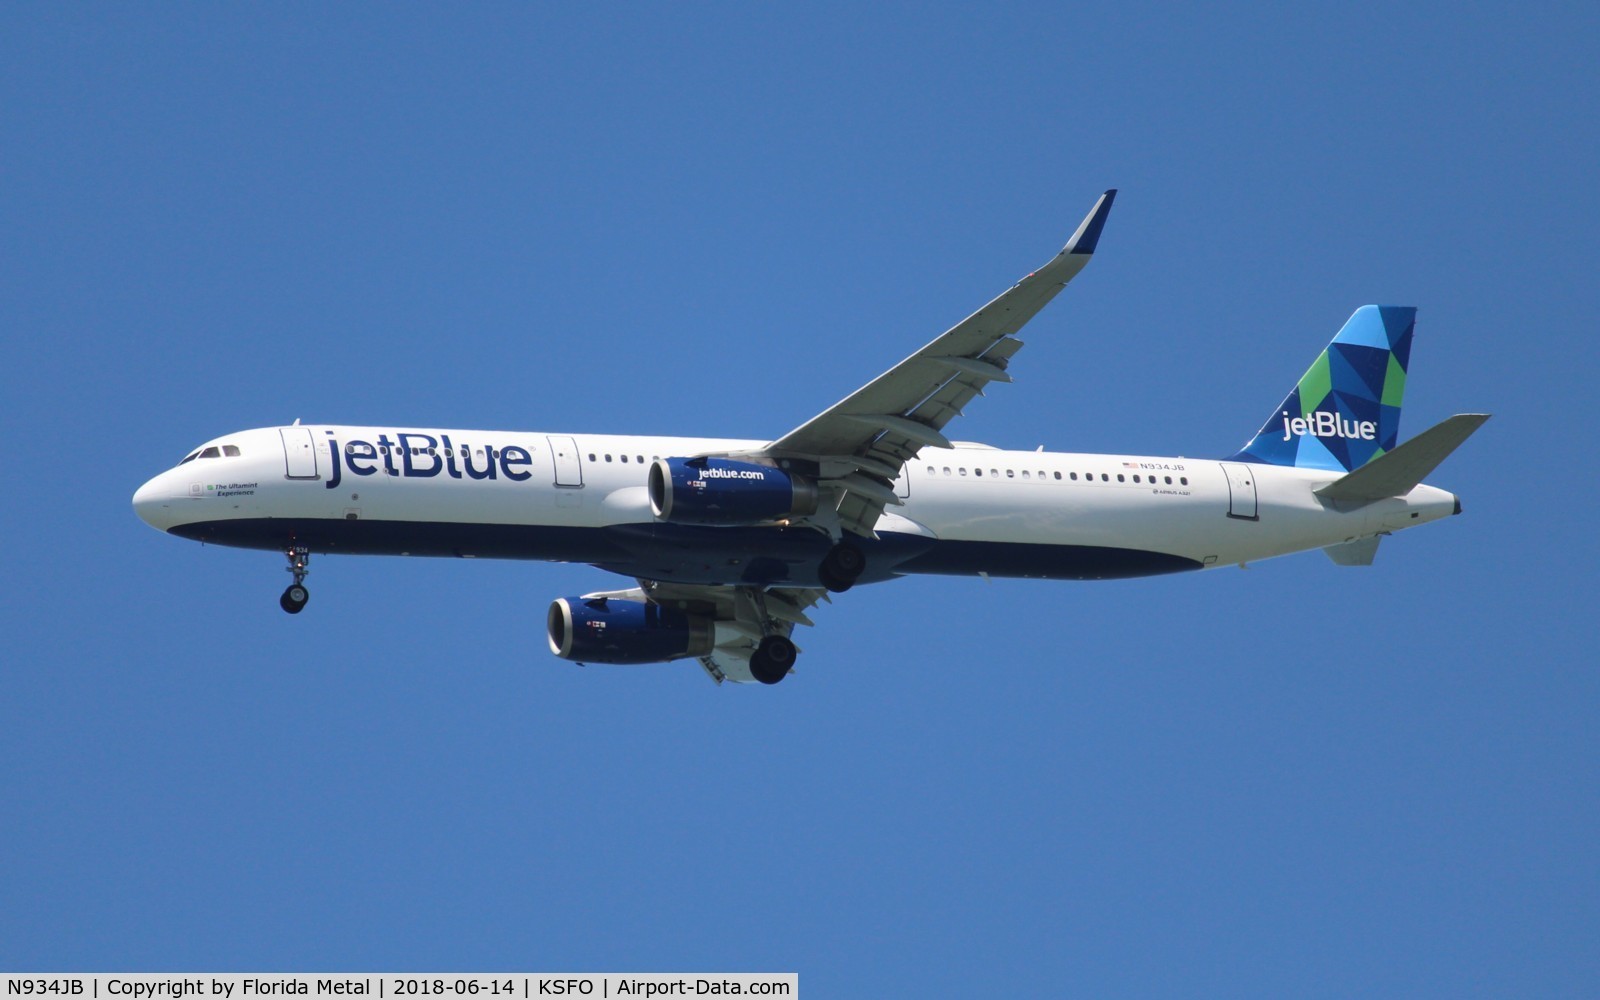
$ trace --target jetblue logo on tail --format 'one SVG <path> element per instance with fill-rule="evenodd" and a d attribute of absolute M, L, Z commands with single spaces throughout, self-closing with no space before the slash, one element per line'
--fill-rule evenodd
<path fill-rule="evenodd" d="M 1415 319 L 1413 307 L 1369 306 L 1358 308 L 1262 425 L 1258 432 L 1231 460 L 1347 473 L 1395 447 Z"/>
<path fill-rule="evenodd" d="M 1313 412 L 1304 417 L 1290 417 L 1288 411 L 1283 411 L 1283 441 L 1309 434 L 1319 438 L 1342 438 L 1369 441 L 1376 440 L 1377 424 L 1373 421 L 1346 420 L 1342 415 L 1323 410 Z"/>

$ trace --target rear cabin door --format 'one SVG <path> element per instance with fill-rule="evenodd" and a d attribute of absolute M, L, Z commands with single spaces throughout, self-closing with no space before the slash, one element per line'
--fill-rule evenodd
<path fill-rule="evenodd" d="M 1230 493 L 1229 517 L 1252 520 L 1258 520 L 1258 500 L 1253 470 L 1248 465 L 1222 463 L 1222 467 L 1226 474 Z"/>
<path fill-rule="evenodd" d="M 568 488 L 579 488 L 583 486 L 581 463 L 577 447 L 571 436 L 547 436 L 553 461 L 555 478 L 554 486 Z"/>
<path fill-rule="evenodd" d="M 293 426 L 279 429 L 286 459 L 286 476 L 291 479 L 315 479 L 319 477 L 311 430 L 307 427 Z"/>

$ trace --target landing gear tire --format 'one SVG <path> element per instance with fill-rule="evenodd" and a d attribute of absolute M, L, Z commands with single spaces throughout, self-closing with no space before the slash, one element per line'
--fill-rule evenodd
<path fill-rule="evenodd" d="M 763 638 L 751 656 L 749 664 L 751 675 L 759 682 L 769 685 L 777 684 L 790 672 L 797 658 L 797 651 L 793 642 L 783 635 L 770 635 Z"/>
<path fill-rule="evenodd" d="M 865 569 L 866 563 L 865 557 L 859 548 L 849 542 L 842 542 L 833 546 L 825 556 L 819 568 L 818 574 L 819 580 L 828 591 L 840 594 L 850 589 Z"/>
<path fill-rule="evenodd" d="M 302 583 L 309 572 L 309 549 L 296 546 L 287 549 L 284 553 L 289 563 L 288 570 L 292 574 L 293 582 L 280 596 L 280 606 L 286 613 L 297 614 L 302 611 L 309 598 L 309 592 Z"/>

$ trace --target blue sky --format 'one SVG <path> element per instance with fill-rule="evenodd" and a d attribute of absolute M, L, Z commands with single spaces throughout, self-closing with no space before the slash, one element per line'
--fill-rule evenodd
<path fill-rule="evenodd" d="M 0 11 L 0 287 L 10 586 L 0 602 L 0 967 L 8 969 L 287 969 L 798 970 L 808 995 L 1593 996 L 1600 987 L 1594 485 L 1587 417 L 1595 377 L 1596 17 L 1590 5 L 1354 5 L 1275 10 L 1253 5 L 805 5 L 147 6 L 14 3 Z M 816 616 L 798 675 L 775 689 L 713 688 L 693 665 L 582 669 L 548 655 L 541 628 L 547 602 L 614 582 L 589 566 L 318 558 L 305 615 L 280 613 L 281 559 L 163 538 L 132 515 L 132 490 L 207 437 L 292 421 L 778 437 L 957 321 L 1056 250 L 1104 187 L 1122 191 L 1092 266 L 1026 331 L 1015 382 L 970 409 L 956 436 L 1008 447 L 1217 456 L 1241 446 L 1354 307 L 1375 301 L 1420 307 L 1403 437 L 1460 410 L 1497 415 L 1432 481 L 1462 495 L 1468 516 L 1387 541 L 1370 569 L 1339 569 L 1317 553 L 1179 578 L 1083 585 L 921 578 L 856 590 Z"/>

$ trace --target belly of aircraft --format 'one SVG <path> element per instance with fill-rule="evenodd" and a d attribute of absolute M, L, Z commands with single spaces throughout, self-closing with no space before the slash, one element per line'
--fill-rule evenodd
<path fill-rule="evenodd" d="M 301 545 L 317 553 L 548 560 L 591 564 L 622 575 L 681 583 L 817 586 L 816 569 L 832 540 L 809 529 L 764 527 L 726 528 L 646 523 L 593 527 L 307 518 L 246 518 L 200 522 L 172 527 L 171 532 L 193 540 L 237 547 L 280 550 Z M 908 574 L 977 575 L 1046 579 L 1083 580 L 1146 576 L 1201 568 L 1194 560 L 1165 553 L 1107 546 L 933 539 L 926 536 L 882 531 L 877 538 L 858 540 L 868 562 L 861 583 L 877 582 Z"/>

